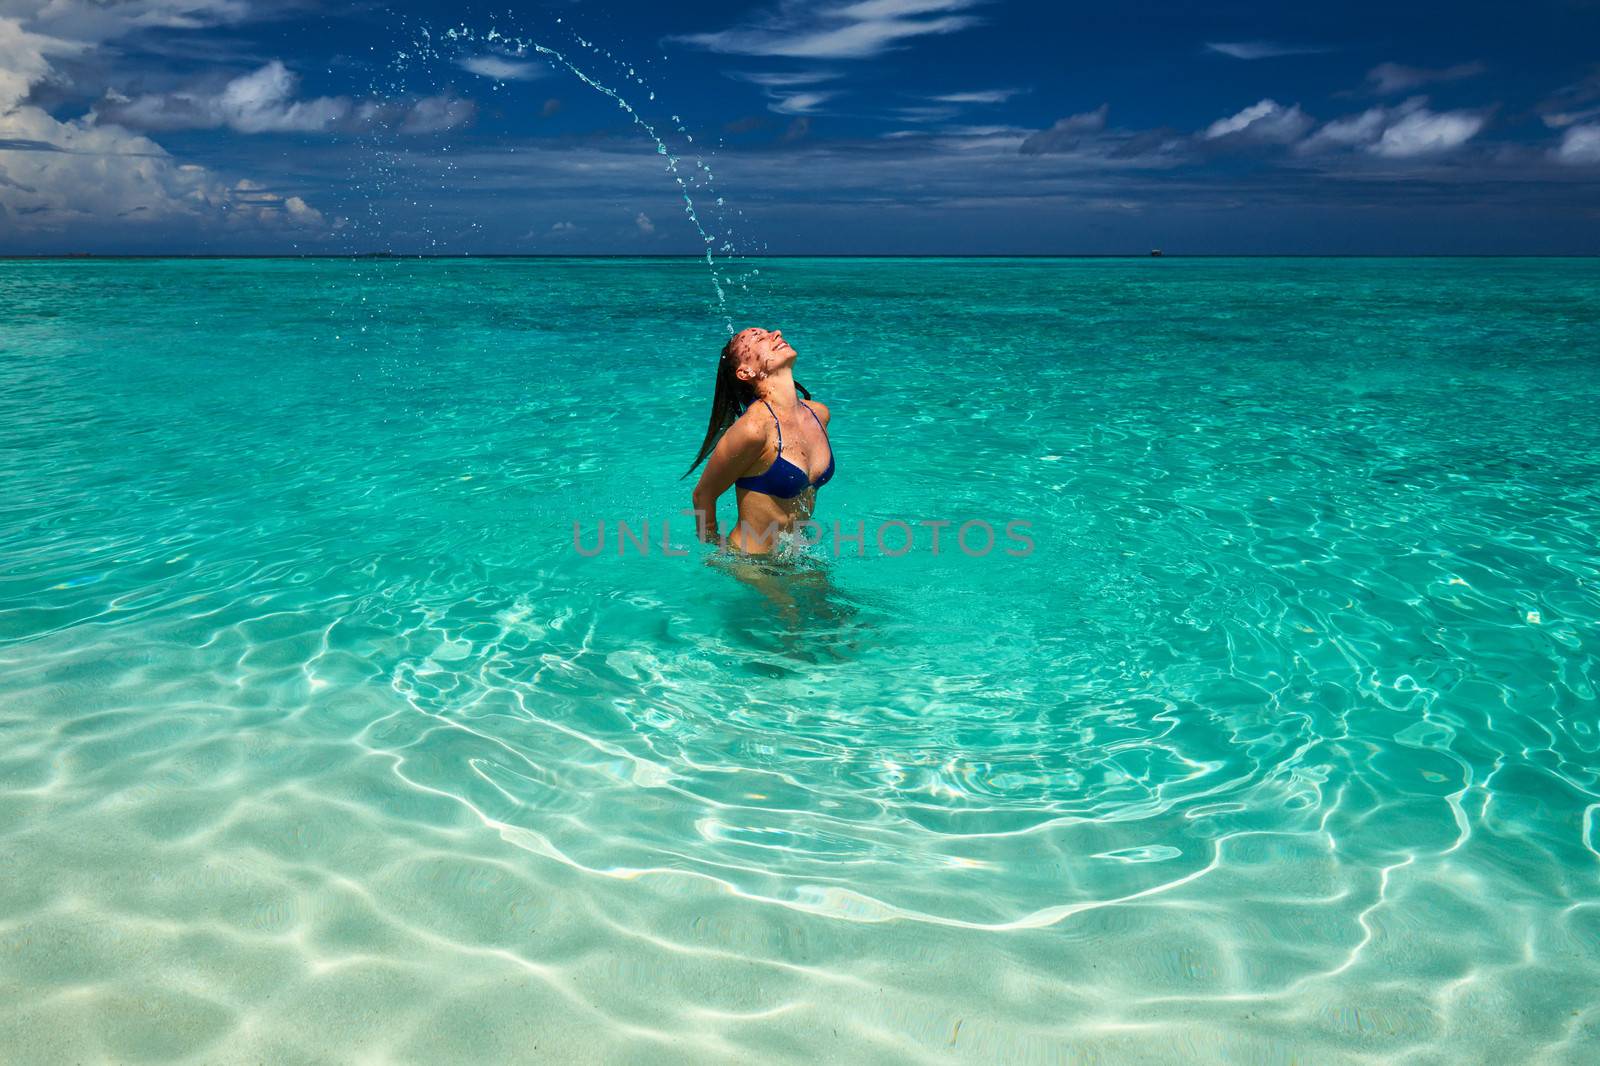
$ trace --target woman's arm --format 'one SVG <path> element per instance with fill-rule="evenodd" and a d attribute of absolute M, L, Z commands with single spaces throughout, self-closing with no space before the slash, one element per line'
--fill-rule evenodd
<path fill-rule="evenodd" d="M 761 461 L 766 444 L 765 435 L 748 419 L 742 418 L 726 431 L 708 458 L 692 495 L 692 504 L 696 514 L 699 539 L 708 543 L 720 541 L 716 512 L 717 501 L 738 478 L 750 472 Z"/>

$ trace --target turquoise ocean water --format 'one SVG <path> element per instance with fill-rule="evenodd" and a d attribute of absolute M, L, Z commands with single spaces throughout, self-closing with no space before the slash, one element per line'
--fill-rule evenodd
<path fill-rule="evenodd" d="M 1600 1062 L 1600 418 L 1600 264 L 1592 260 L 770 260 L 732 309 L 738 323 L 780 327 L 801 353 L 799 378 L 833 408 L 838 475 L 820 497 L 819 520 L 867 530 L 863 555 L 822 549 L 776 578 L 731 574 L 691 545 L 684 471 L 703 433 L 721 332 L 703 265 L 690 261 L 0 262 L 0 1062 L 371 1062 L 1578 1063 Z M 1027 521 L 1033 553 L 972 556 L 951 547 L 956 525 Z M 888 522 L 951 521 L 936 555 L 926 526 L 903 556 L 879 552 L 873 531 Z M 652 552 L 617 554 L 616 521 L 650 525 Z"/>

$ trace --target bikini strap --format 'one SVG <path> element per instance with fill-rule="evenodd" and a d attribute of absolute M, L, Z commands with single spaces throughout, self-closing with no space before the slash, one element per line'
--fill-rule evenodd
<path fill-rule="evenodd" d="M 816 413 L 809 403 L 802 402 L 802 405 L 812 414 L 814 419 L 824 434 L 825 438 L 827 437 L 827 431 L 821 422 L 820 418 Z"/>
<path fill-rule="evenodd" d="M 762 402 L 773 416 L 777 433 L 777 453 L 781 456 L 783 443 L 782 439 L 781 424 L 774 410 L 771 406 L 769 402 L 763 399 Z"/>

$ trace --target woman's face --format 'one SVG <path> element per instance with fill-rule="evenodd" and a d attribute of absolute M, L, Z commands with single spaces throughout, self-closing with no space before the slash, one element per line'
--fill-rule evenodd
<path fill-rule="evenodd" d="M 781 331 L 752 327 L 739 332 L 733 339 L 733 356 L 737 376 L 742 380 L 754 382 L 780 368 L 791 366 L 797 353 L 782 337 Z"/>

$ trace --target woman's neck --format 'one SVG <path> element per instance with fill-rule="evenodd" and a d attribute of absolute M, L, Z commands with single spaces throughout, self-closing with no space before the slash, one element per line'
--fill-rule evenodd
<path fill-rule="evenodd" d="M 776 407 L 791 409 L 798 404 L 798 396 L 793 377 L 789 369 L 785 367 L 770 373 L 765 379 L 756 384 L 755 391 L 758 398 Z"/>

